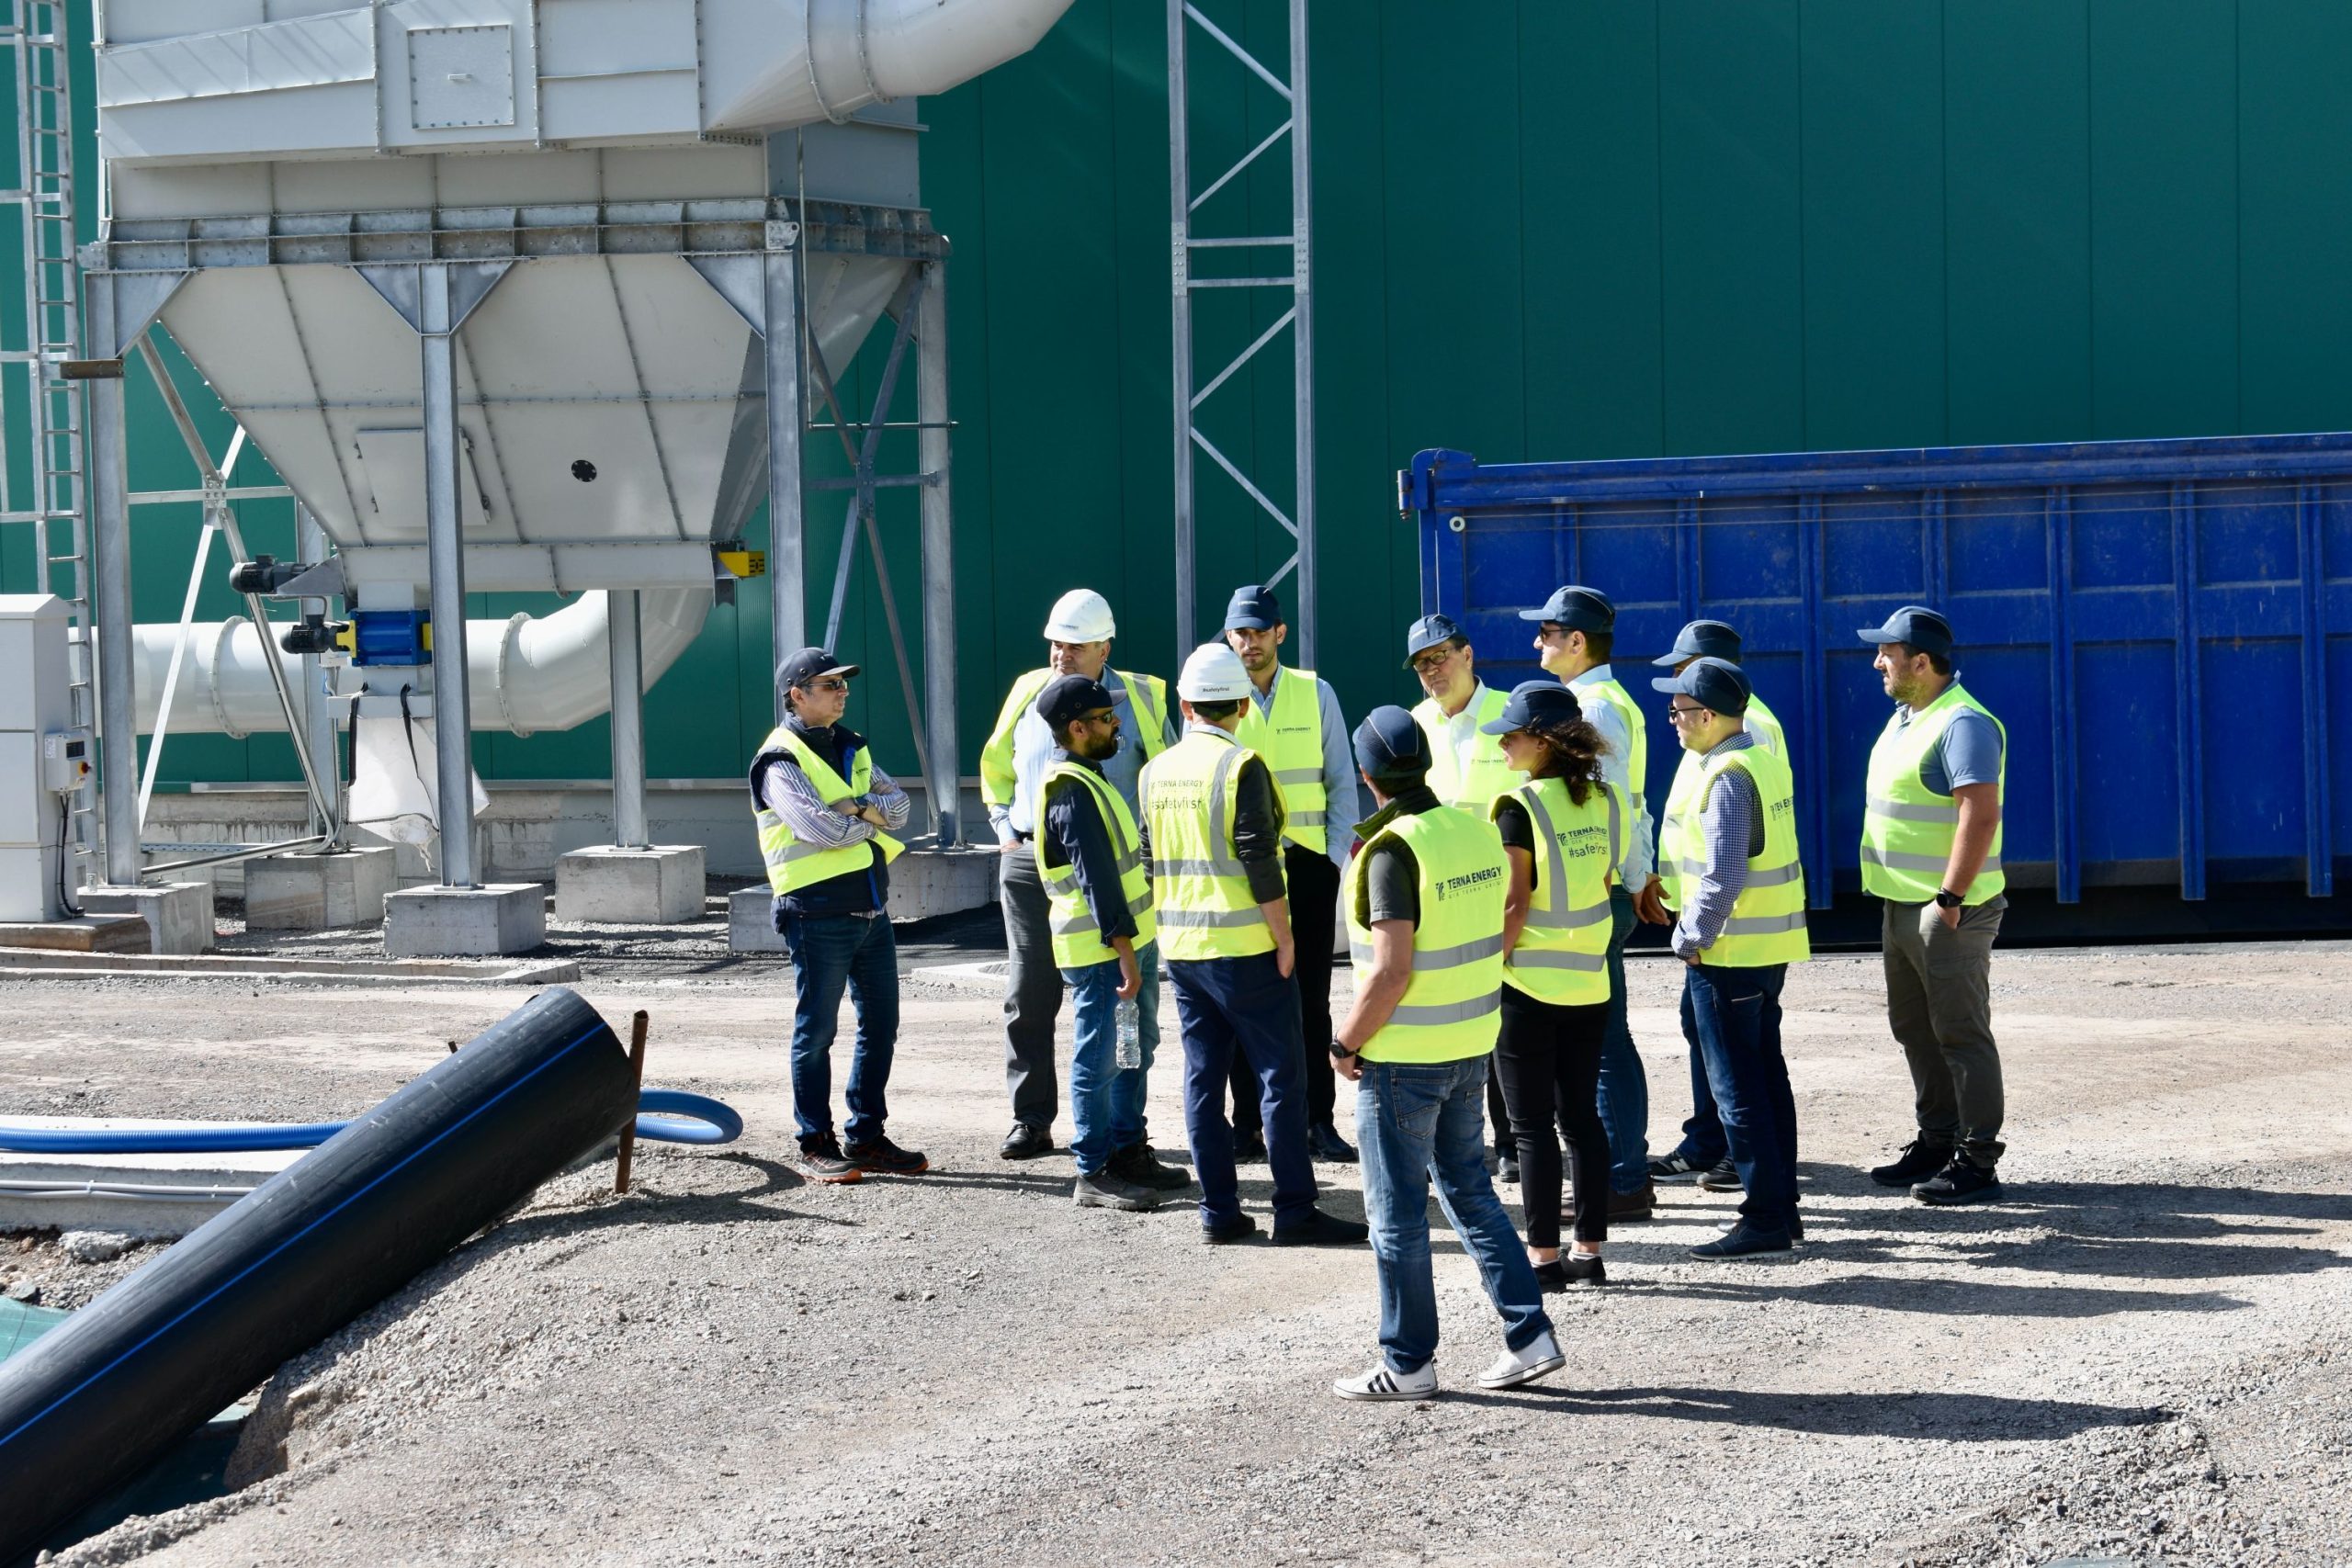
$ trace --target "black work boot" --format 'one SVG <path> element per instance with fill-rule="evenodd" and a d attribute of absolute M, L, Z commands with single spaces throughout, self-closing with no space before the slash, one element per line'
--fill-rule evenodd
<path fill-rule="evenodd" d="M 1873 1168 L 1870 1173 L 1872 1181 L 1883 1186 L 1907 1189 L 1939 1172 L 1952 1156 L 1952 1147 L 1948 1144 L 1933 1143 L 1922 1136 L 1905 1145 L 1900 1156 L 1891 1164 Z"/>
<path fill-rule="evenodd" d="M 1955 1152 L 1938 1174 L 1910 1189 L 1913 1197 L 1923 1202 L 1938 1206 L 2000 1201 L 2004 1191 L 1994 1168 L 1980 1166 L 1964 1155 Z"/>

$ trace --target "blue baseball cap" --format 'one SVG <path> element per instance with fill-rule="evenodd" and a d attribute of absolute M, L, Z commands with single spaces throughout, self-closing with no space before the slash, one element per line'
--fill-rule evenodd
<path fill-rule="evenodd" d="M 1064 726 L 1080 716 L 1114 707 L 1114 694 L 1097 680 L 1073 672 L 1053 679 L 1041 690 L 1034 705 L 1035 711 L 1058 737 Z"/>
<path fill-rule="evenodd" d="M 1526 621 L 1556 623 L 1571 630 L 1603 633 L 1612 630 L 1616 614 L 1612 602 L 1598 590 L 1570 584 L 1557 589 L 1540 609 L 1520 612 L 1520 618 Z"/>
<path fill-rule="evenodd" d="M 1373 779 L 1421 777 L 1430 764 L 1425 734 L 1408 711 L 1392 705 L 1374 708 L 1352 732 L 1353 755 L 1363 773 Z"/>
<path fill-rule="evenodd" d="M 1415 659 L 1424 652 L 1458 637 L 1466 639 L 1466 636 L 1453 619 L 1442 614 L 1432 614 L 1414 621 L 1408 629 L 1407 668 L 1411 669 Z"/>
<path fill-rule="evenodd" d="M 1652 687 L 1658 692 L 1690 695 L 1713 712 L 1729 716 L 1743 714 L 1751 700 L 1752 688 L 1739 667 L 1719 658 L 1701 657 L 1687 666 L 1678 674 L 1652 679 Z"/>
<path fill-rule="evenodd" d="M 1669 668 L 1696 658 L 1710 657 L 1737 665 L 1741 659 L 1742 640 L 1739 633 L 1727 624 L 1718 620 L 1702 619 L 1692 621 L 1681 629 L 1670 652 L 1653 660 L 1655 666 Z"/>
<path fill-rule="evenodd" d="M 808 688 L 814 680 L 827 676 L 838 675 L 845 678 L 854 678 L 859 672 L 858 666 L 839 661 L 830 650 L 815 647 L 806 647 L 780 660 L 775 671 L 779 688 Z"/>
<path fill-rule="evenodd" d="M 1883 626 L 1859 629 L 1860 639 L 1867 644 L 1904 643 L 1921 652 L 1949 658 L 1954 640 L 1951 626 L 1940 613 L 1923 605 L 1906 605 L 1894 612 Z"/>
<path fill-rule="evenodd" d="M 1269 630 L 1284 623 L 1278 595 L 1271 586 L 1252 584 L 1237 589 L 1230 597 L 1223 626 L 1225 630 L 1238 629 Z"/>
<path fill-rule="evenodd" d="M 1572 690 L 1555 681 L 1537 680 L 1521 683 L 1510 691 L 1501 716 L 1478 727 L 1483 734 L 1500 735 L 1532 727 L 1555 727 L 1575 722 L 1581 718 L 1581 705 Z"/>

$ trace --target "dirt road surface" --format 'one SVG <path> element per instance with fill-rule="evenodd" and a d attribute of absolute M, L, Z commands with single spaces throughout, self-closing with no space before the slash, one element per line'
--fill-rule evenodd
<path fill-rule="evenodd" d="M 116 1528 L 57 1560 L 198 1568 L 259 1563 L 1756 1563 L 2337 1562 L 2352 1561 L 2352 946 L 2001 953 L 1993 977 L 2011 1104 L 2005 1203 L 1931 1212 L 1864 1176 L 1908 1136 L 1908 1078 L 1882 1023 L 1876 959 L 1825 957 L 1792 976 L 1786 1032 L 1799 1103 L 1810 1242 L 1784 1259 L 1703 1264 L 1685 1256 L 1729 1216 L 1735 1198 L 1668 1189 L 1654 1222 L 1616 1230 L 1607 1288 L 1552 1298 L 1569 1366 L 1542 1386 L 1487 1395 L 1470 1382 L 1500 1341 L 1469 1262 L 1440 1225 L 1442 1397 L 1430 1405 L 1351 1405 L 1328 1390 L 1374 1354 L 1374 1271 L 1368 1252 L 1204 1247 L 1189 1204 L 1138 1216 L 1072 1208 L 1069 1156 L 1007 1165 L 999 1007 L 986 993 L 910 982 L 891 1095 L 893 1135 L 931 1154 L 933 1175 L 831 1189 L 796 1176 L 786 1084 L 789 975 L 772 964 L 593 964 L 582 989 L 612 1018 L 652 1011 L 651 1081 L 721 1095 L 746 1113 L 746 1138 L 725 1151 L 647 1148 L 625 1200 L 598 1174 L 573 1176 L 272 1381 L 240 1459 L 260 1479 L 233 1496 Z M 188 981 L 0 985 L 12 1047 L 0 1061 L 0 1111 L 311 1119 L 356 1111 L 523 1000 L 523 993 L 431 988 L 389 993 Z M 1634 1025 L 1650 1067 L 1653 1146 L 1671 1145 L 1688 1094 L 1669 961 L 1633 966 Z M 71 1303 L 153 1253 L 90 1268 L 0 1244 L 0 1273 Z M 1153 1084 L 1152 1134 L 1164 1152 L 1183 1146 L 1172 1046 Z M 1322 1166 L 1333 1209 L 1362 1213 L 1353 1168 Z M 1244 1168 L 1244 1196 L 1263 1213 L 1265 1168 Z"/>

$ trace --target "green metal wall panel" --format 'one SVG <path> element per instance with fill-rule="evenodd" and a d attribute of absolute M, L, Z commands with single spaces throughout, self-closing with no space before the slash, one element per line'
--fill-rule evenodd
<path fill-rule="evenodd" d="M 2351 426 L 2352 209 L 2327 196 L 2352 184 L 2352 13 L 2335 0 L 1501 0 L 1441 8 L 1417 0 L 1317 0 L 1313 44 L 1323 663 L 1350 711 L 1412 694 L 1396 643 L 1419 600 L 1409 535 L 1393 515 L 1393 470 L 1420 446 L 1453 444 L 1494 460 L 2326 429 Z M 1035 52 L 922 107 L 925 196 L 956 248 L 950 265 L 961 721 L 968 771 L 1007 679 L 1038 660 L 1043 612 L 1065 587 L 1096 585 L 1118 606 L 1122 661 L 1164 671 L 1174 650 L 1164 12 L 1148 0 L 1081 0 Z M 767 582 L 756 581 L 669 674 L 648 710 L 654 774 L 731 776 L 768 724 Z M 1204 410 L 1210 432 L 1288 496 L 1290 356 L 1280 340 Z M 1284 535 L 1206 464 L 1201 471 L 1201 602 L 1211 623 L 1234 583 L 1272 573 L 1290 549 Z M 1274 96 L 1202 40 L 1193 51 L 1199 184 L 1280 121 Z M 865 559 L 853 574 L 839 650 L 866 667 L 858 712 L 894 768 L 914 768 L 876 579 Z M 563 736 L 483 738 L 476 757 L 493 777 L 602 774 L 603 724 Z M 141 512 L 140 615 L 175 615 L 197 515 L 187 508 Z M 284 742 L 175 740 L 164 776 L 285 776 Z M 1287 187 L 1277 152 L 1204 211 L 1239 233 L 1282 225 Z M 1204 302 L 1199 359 L 1213 370 L 1280 310 L 1225 294 Z M 134 377 L 135 482 L 187 483 L 176 442 Z M 809 505 L 811 623 L 822 626 L 838 553 L 842 496 L 820 491 Z M 1275 62 L 1287 52 L 1280 0 L 1203 0 L 1221 26 Z M 893 494 L 882 517 L 903 623 L 919 624 L 914 509 Z M 0 582 L 20 587 L 31 549 L 21 528 L 0 539 Z M 285 507 L 243 509 L 261 547 L 289 543 Z M 842 389 L 861 410 L 881 365 L 873 344 Z M 550 601 L 484 595 L 482 615 Z M 810 471 L 842 471 L 820 432 Z M 202 614 L 234 609 L 215 586 Z"/>

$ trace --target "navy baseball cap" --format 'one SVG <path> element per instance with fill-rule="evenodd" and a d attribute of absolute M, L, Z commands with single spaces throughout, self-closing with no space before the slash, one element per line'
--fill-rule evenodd
<path fill-rule="evenodd" d="M 1353 756 L 1362 771 L 1370 778 L 1419 778 L 1426 773 L 1430 762 L 1426 739 L 1419 725 L 1407 710 L 1392 705 L 1374 708 L 1352 733 Z"/>
<path fill-rule="evenodd" d="M 1581 705 L 1571 689 L 1555 681 L 1538 680 L 1521 683 L 1510 691 L 1501 716 L 1478 727 L 1483 734 L 1500 735 L 1527 728 L 1562 726 L 1581 719 Z"/>
<path fill-rule="evenodd" d="M 1456 622 L 1444 614 L 1433 614 L 1416 620 L 1408 629 L 1407 668 L 1411 669 L 1415 659 L 1424 652 L 1459 637 L 1466 638 Z"/>
<path fill-rule="evenodd" d="M 1949 622 L 1939 612 L 1922 605 L 1906 605 L 1895 611 L 1882 626 L 1859 629 L 1860 639 L 1867 644 L 1904 643 L 1921 652 L 1948 658 L 1953 646 L 1953 631 Z"/>
<path fill-rule="evenodd" d="M 1064 726 L 1078 716 L 1111 708 L 1115 705 L 1112 693 L 1095 679 L 1072 672 L 1052 680 L 1040 692 L 1034 705 L 1035 711 L 1058 737 Z"/>
<path fill-rule="evenodd" d="M 1616 615 L 1612 603 L 1598 590 L 1571 584 L 1558 588 L 1541 609 L 1519 613 L 1521 620 L 1556 623 L 1573 631 L 1605 632 L 1611 631 Z"/>
<path fill-rule="evenodd" d="M 777 665 L 776 677 L 779 688 L 794 688 L 808 689 L 814 680 L 830 675 L 839 675 L 846 679 L 859 674 L 859 666 L 839 662 L 831 651 L 818 647 L 807 647 L 789 656 Z"/>
<path fill-rule="evenodd" d="M 1736 665 L 1741 659 L 1742 639 L 1738 632 L 1725 623 L 1716 620 L 1702 619 L 1690 622 L 1679 634 L 1672 650 L 1652 661 L 1657 666 L 1668 668 L 1696 658 L 1715 658 Z"/>
<path fill-rule="evenodd" d="M 1751 685 L 1739 667 L 1718 658 L 1702 656 L 1675 675 L 1653 678 L 1651 684 L 1658 692 L 1689 695 L 1716 714 L 1734 716 L 1744 713 L 1751 699 Z"/>
<path fill-rule="evenodd" d="M 1230 597 L 1223 626 L 1225 630 L 1238 629 L 1269 630 L 1284 623 L 1278 595 L 1271 586 L 1252 584 L 1237 589 Z"/>

